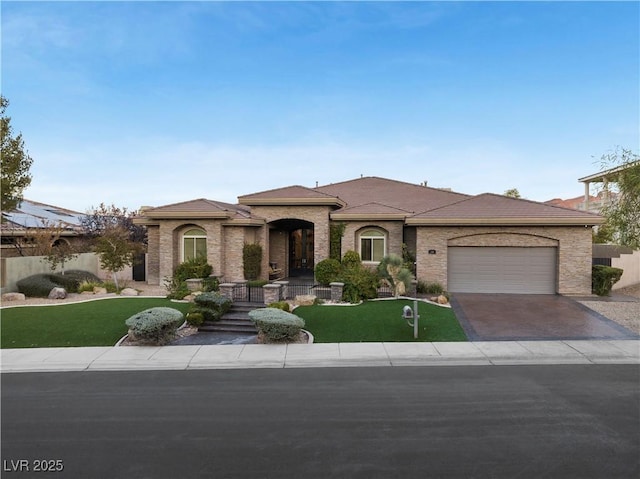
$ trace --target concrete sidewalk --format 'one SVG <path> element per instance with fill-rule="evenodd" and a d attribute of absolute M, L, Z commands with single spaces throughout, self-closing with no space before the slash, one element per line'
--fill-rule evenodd
<path fill-rule="evenodd" d="M 479 342 L 392 343 L 348 343 L 259 345 L 255 344 L 237 345 L 203 345 L 148 347 L 107 347 L 6 349 L 1 351 L 1 369 L 3 373 L 18 372 L 129 370 L 161 370 L 271 368 L 338 367 L 475 365 L 562 364 L 640 364 L 640 340 L 565 340 L 561 341 L 501 341 Z"/>

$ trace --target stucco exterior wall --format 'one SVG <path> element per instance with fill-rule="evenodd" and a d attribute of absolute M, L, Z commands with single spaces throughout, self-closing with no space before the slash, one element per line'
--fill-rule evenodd
<path fill-rule="evenodd" d="M 429 282 L 439 282 L 447 289 L 447 259 L 449 246 L 511 246 L 518 247 L 557 246 L 558 250 L 557 292 L 561 294 L 574 295 L 587 295 L 591 293 L 591 253 L 592 243 L 591 228 L 579 227 L 417 227 L 417 279 Z M 429 254 L 429 250 L 435 250 L 435 254 Z"/>
<path fill-rule="evenodd" d="M 618 258 L 612 258 L 611 266 L 623 269 L 623 274 L 619 281 L 613 285 L 613 290 L 619 289 L 638 284 L 640 284 L 640 250 L 636 250 L 631 254 L 623 254 Z"/>

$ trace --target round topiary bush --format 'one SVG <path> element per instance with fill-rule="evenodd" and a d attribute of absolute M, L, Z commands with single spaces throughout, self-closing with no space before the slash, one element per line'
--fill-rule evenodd
<path fill-rule="evenodd" d="M 264 338 L 266 342 L 278 342 L 289 341 L 297 338 L 305 324 L 303 319 L 295 315 L 276 308 L 261 308 L 249 312 L 249 316 L 256 326 L 259 332 Z"/>
<path fill-rule="evenodd" d="M 342 265 L 338 260 L 329 258 L 321 261 L 316 264 L 314 272 L 315 276 L 317 282 L 323 285 L 328 285 L 332 282 L 337 281 L 341 272 Z"/>
<path fill-rule="evenodd" d="M 145 310 L 134 315 L 127 319 L 125 323 L 128 326 L 131 339 L 150 344 L 164 344 L 173 338 L 178 327 L 183 323 L 184 319 L 183 313 L 173 308 L 165 307 L 156 307 Z"/>

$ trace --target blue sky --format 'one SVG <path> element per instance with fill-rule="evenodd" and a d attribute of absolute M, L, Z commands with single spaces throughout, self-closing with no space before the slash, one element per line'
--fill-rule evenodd
<path fill-rule="evenodd" d="M 142 205 L 155 206 L 202 197 L 229 202 L 244 194 L 295 184 L 311 187 L 366 176 L 380 176 L 473 194 L 518 188 L 524 197 L 538 201 L 579 196 L 584 191 L 577 179 L 597 171 L 599 157 L 619 145 L 637 152 L 640 142 L 640 5 L 636 2 L 130 2 L 6 2 L 2 1 L 2 94 L 7 97 L 14 130 L 21 132 L 33 161 L 33 183 L 25 192 L 25 198 L 83 211 L 102 202 L 135 209 Z"/>

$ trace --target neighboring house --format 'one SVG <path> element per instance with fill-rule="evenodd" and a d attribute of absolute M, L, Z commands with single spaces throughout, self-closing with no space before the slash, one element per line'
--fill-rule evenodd
<path fill-rule="evenodd" d="M 611 202 L 616 200 L 618 194 L 608 191 L 600 191 L 596 196 L 590 195 L 586 196 L 579 196 L 574 198 L 566 199 L 556 198 L 545 202 L 545 204 L 556 206 L 584 211 L 587 211 L 598 214 L 601 212 L 602 208 Z"/>
<path fill-rule="evenodd" d="M 469 195 L 377 177 L 364 177 L 348 181 L 312 188 L 292 186 L 240 196 L 236 205 L 203 199 L 152 208 L 143 208 L 135 221 L 148 227 L 147 282 L 159 285 L 181 261 L 196 256 L 205 254 L 216 275 L 229 282 L 243 281 L 242 252 L 244 243 L 259 243 L 264 251 L 262 274 L 268 280 L 270 266 L 284 271 L 285 276 L 312 276 L 314 265 L 329 256 L 330 225 L 341 223 L 345 226 L 340 251 L 356 250 L 366 264 L 375 267 L 385 254 L 401 255 L 403 242 L 415 256 L 417 278 L 423 281 L 440 283 L 451 292 L 530 293 L 591 294 L 592 227 L 603 222 L 599 215 L 493 194 Z"/>
<path fill-rule="evenodd" d="M 35 231 L 50 227 L 61 227 L 59 242 L 63 241 L 71 244 L 81 240 L 82 230 L 80 223 L 84 214 L 63 208 L 24 199 L 16 209 L 9 212 L 2 212 L 3 221 L 0 225 L 1 249 L 3 257 L 30 256 L 34 246 L 31 235 Z"/>

